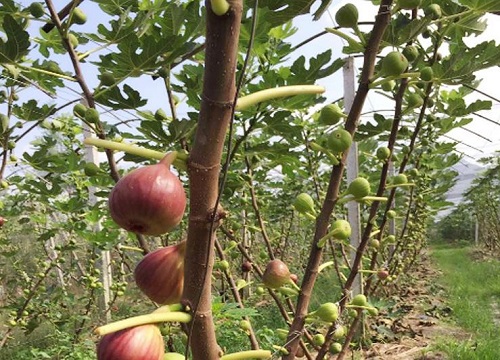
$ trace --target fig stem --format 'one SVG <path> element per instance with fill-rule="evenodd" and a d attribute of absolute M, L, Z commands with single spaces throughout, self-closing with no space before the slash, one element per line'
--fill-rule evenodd
<path fill-rule="evenodd" d="M 339 164 L 339 160 L 327 149 L 323 147 L 315 142 L 310 142 L 309 144 L 312 150 L 322 152 L 327 155 L 332 162 L 333 165 L 337 165 Z"/>
<path fill-rule="evenodd" d="M 415 183 L 405 183 L 401 184 L 396 184 L 388 185 L 387 184 L 386 189 L 389 189 L 397 187 L 408 187 L 415 186 Z"/>
<path fill-rule="evenodd" d="M 326 31 L 338 36 L 348 42 L 349 46 L 350 46 L 357 52 L 363 52 L 364 50 L 364 46 L 353 38 L 339 30 L 334 28 L 325 28 Z"/>
<path fill-rule="evenodd" d="M 210 1 L 211 5 L 211 8 L 214 13 L 219 16 L 221 16 L 225 14 L 229 11 L 230 7 L 230 4 L 225 0 L 212 0 Z"/>
<path fill-rule="evenodd" d="M 380 234 L 380 229 L 378 229 L 374 231 L 369 234 L 369 238 L 370 238 L 378 234 L 379 232 Z"/>
<path fill-rule="evenodd" d="M 334 263 L 333 261 L 330 261 L 326 262 L 322 264 L 318 267 L 318 273 L 319 273 L 328 267 L 332 266 Z"/>
<path fill-rule="evenodd" d="M 174 322 L 187 323 L 191 321 L 191 315 L 187 313 L 178 311 L 180 312 L 160 312 L 137 316 L 121 320 L 104 325 L 97 328 L 93 331 L 98 335 L 104 335 L 125 329 L 142 325 L 158 323 L 165 322 Z"/>
<path fill-rule="evenodd" d="M 127 153 L 139 156 L 150 159 L 163 160 L 166 156 L 166 154 L 158 151 L 147 149 L 141 147 L 126 143 L 100 139 L 96 138 L 87 138 L 84 140 L 84 144 L 117 151 L 123 151 Z M 187 167 L 184 160 L 183 161 L 184 156 L 178 156 L 172 164 L 177 168 L 183 170 L 187 169 Z"/>
<path fill-rule="evenodd" d="M 286 86 L 262 90 L 239 98 L 235 107 L 236 110 L 244 110 L 252 106 L 265 101 L 277 98 L 286 97 L 297 95 L 306 94 L 319 94 L 324 92 L 325 88 L 321 86 L 313 85 L 296 85 L 292 86 Z"/>
<path fill-rule="evenodd" d="M 167 154 L 161 159 L 160 163 L 168 167 L 170 167 L 177 158 L 177 151 L 172 151 Z"/>
<path fill-rule="evenodd" d="M 120 245 L 118 246 L 119 250 L 127 250 L 134 251 L 138 252 L 143 253 L 144 250 L 138 247 L 129 246 L 125 245 Z"/>
<path fill-rule="evenodd" d="M 383 84 L 393 80 L 396 80 L 404 78 L 415 78 L 420 76 L 420 72 L 415 72 L 411 73 L 405 73 L 395 76 L 389 76 L 385 77 L 382 79 L 377 81 L 373 81 L 369 86 L 370 89 L 372 89 Z"/>
<path fill-rule="evenodd" d="M 233 360 L 254 359 L 269 359 L 272 355 L 271 351 L 267 350 L 250 350 L 246 351 L 242 351 L 235 353 L 225 355 L 221 356 L 220 360 Z"/>

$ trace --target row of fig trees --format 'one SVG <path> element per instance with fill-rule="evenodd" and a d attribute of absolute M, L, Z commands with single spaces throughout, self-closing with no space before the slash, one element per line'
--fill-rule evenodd
<path fill-rule="evenodd" d="M 497 0 L 372 0 L 370 14 L 365 0 L 343 5 L 335 15 L 336 25 L 296 45 L 291 36 L 303 30 L 294 26 L 294 20 L 309 21 L 321 18 L 330 4 L 328 0 L 261 1 L 222 0 L 200 1 L 71 1 L 64 7 L 51 1 L 28 3 L 5 0 L 0 4 L 0 62 L 2 69 L 0 100 L 1 133 L 0 303 L 3 326 L 0 348 L 19 358 L 54 356 L 88 359 L 181 359 L 187 356 L 196 360 L 294 357 L 344 359 L 348 352 L 361 345 L 357 332 L 368 316 L 379 316 L 376 299 L 412 271 L 426 242 L 427 225 L 441 206 L 456 174 L 450 168 L 461 158 L 455 151 L 456 142 L 445 134 L 470 123 L 475 113 L 492 108 L 490 99 L 469 101 L 467 97 L 480 85 L 476 72 L 500 65 L 500 48 L 491 40 L 470 47 L 465 40 L 486 30 L 485 18 L 500 10 Z M 359 69 L 353 101 L 325 99 L 319 81 L 325 82 L 351 62 Z M 358 147 L 359 174 L 351 181 L 346 181 L 347 158 L 355 141 Z M 263 315 L 262 298 L 282 320 L 265 327 L 254 326 Z M 341 49 L 316 49 L 318 37 L 340 37 L 346 45 Z M 348 222 L 346 205 L 359 203 L 360 224 Z M 85 156 L 91 144 L 99 148 L 101 158 L 95 163 Z M 368 95 L 383 105 L 366 115 Z M 353 226 L 359 226 L 359 243 L 352 245 Z M 228 337 L 226 321 L 232 321 L 238 329 Z M 311 57 L 296 55 L 305 48 Z M 110 317 L 124 322 L 105 324 Z M 326 87 L 337 88 L 341 85 L 331 82 Z"/>

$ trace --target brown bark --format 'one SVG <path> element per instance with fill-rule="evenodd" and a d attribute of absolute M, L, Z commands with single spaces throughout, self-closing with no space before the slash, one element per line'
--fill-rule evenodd
<path fill-rule="evenodd" d="M 188 169 L 190 189 L 190 208 L 185 266 L 185 281 L 183 297 L 183 303 L 189 306 L 194 319 L 189 325 L 191 332 L 190 346 L 194 360 L 207 360 L 220 359 L 220 350 L 215 337 L 215 330 L 211 310 L 211 276 L 214 253 L 214 235 L 218 220 L 212 227 L 212 217 L 217 200 L 221 160 L 225 137 L 232 115 L 232 105 L 235 95 L 235 79 L 236 59 L 242 10 L 242 0 L 231 0 L 229 13 L 219 17 L 211 11 L 210 2 L 206 1 L 207 16 L 205 69 L 202 101 L 197 130 L 188 163 Z M 217 212 L 216 216 L 220 216 L 222 212 Z"/>

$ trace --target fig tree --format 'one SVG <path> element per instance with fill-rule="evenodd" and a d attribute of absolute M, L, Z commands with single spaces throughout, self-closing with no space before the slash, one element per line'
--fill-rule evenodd
<path fill-rule="evenodd" d="M 178 177 L 170 171 L 170 164 L 167 156 L 157 164 L 146 166 L 133 170 L 118 181 L 111 192 L 109 198 L 109 205 L 111 216 L 116 223 L 126 230 L 146 235 L 152 235 L 157 236 L 170 231 L 181 222 L 186 205 L 186 195 L 182 184 Z"/>
<path fill-rule="evenodd" d="M 348 3 L 340 8 L 335 15 L 335 20 L 340 27 L 345 28 L 354 28 L 357 26 L 359 14 L 357 9 L 354 4 Z"/>

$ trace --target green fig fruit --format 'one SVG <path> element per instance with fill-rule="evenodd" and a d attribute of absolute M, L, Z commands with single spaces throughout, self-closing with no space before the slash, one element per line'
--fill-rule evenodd
<path fill-rule="evenodd" d="M 74 8 L 71 17 L 73 23 L 81 25 L 85 24 L 87 20 L 87 16 L 86 15 L 81 9 L 77 7 L 78 8 Z"/>
<path fill-rule="evenodd" d="M 400 75 L 407 69 L 408 65 L 408 60 L 404 55 L 397 51 L 392 51 L 385 56 L 382 61 L 381 70 L 382 68 L 382 73 L 386 76 L 396 76 Z"/>
<path fill-rule="evenodd" d="M 331 133 L 328 137 L 327 142 L 329 150 L 335 153 L 341 153 L 349 149 L 352 144 L 353 139 L 351 134 L 346 130 L 342 128 L 338 128 Z"/>
<path fill-rule="evenodd" d="M 389 148 L 387 147 L 379 147 L 376 152 L 376 157 L 380 160 L 382 161 L 386 161 L 390 156 L 391 152 Z"/>
<path fill-rule="evenodd" d="M 357 9 L 354 4 L 348 3 L 340 8 L 335 15 L 335 20 L 340 27 L 345 28 L 354 28 L 357 26 L 359 14 Z"/>
<path fill-rule="evenodd" d="M 293 204 L 293 206 L 297 212 L 301 213 L 302 214 L 310 213 L 311 214 L 315 214 L 315 210 L 314 201 L 311 196 L 306 193 L 300 193 L 296 198 Z"/>
<path fill-rule="evenodd" d="M 411 62 L 415 60 L 419 55 L 419 51 L 417 47 L 413 45 L 409 45 L 404 48 L 402 53 L 407 59 L 407 60 Z"/>
<path fill-rule="evenodd" d="M 334 125 L 338 123 L 342 118 L 346 116 L 337 104 L 331 104 L 324 106 L 320 112 L 320 114 L 318 120 L 319 123 L 325 125 Z"/>
<path fill-rule="evenodd" d="M 436 20 L 442 17 L 442 10 L 440 6 L 437 4 L 431 4 L 424 9 L 424 13 L 428 18 L 429 16 L 432 20 Z"/>
<path fill-rule="evenodd" d="M 411 10 L 420 6 L 421 4 L 421 0 L 397 0 L 396 4 L 402 9 L 409 10 Z"/>
<path fill-rule="evenodd" d="M 368 302 L 366 296 L 362 294 L 357 294 L 356 297 L 355 295 L 351 301 L 351 305 L 362 307 L 364 307 L 368 305 Z"/>
<path fill-rule="evenodd" d="M 39 18 L 43 16 L 45 12 L 44 9 L 43 4 L 38 2 L 32 2 L 28 8 L 28 9 L 31 15 L 35 18 Z"/>
<path fill-rule="evenodd" d="M 113 86 L 116 82 L 116 80 L 114 76 L 110 73 L 106 72 L 107 73 L 103 73 L 100 77 L 101 84 L 108 87 Z"/>
<path fill-rule="evenodd" d="M 364 197 L 369 195 L 371 190 L 371 186 L 368 180 L 362 177 L 359 177 L 355 179 L 348 185 L 347 193 L 353 195 L 355 199 L 360 199 Z"/>
<path fill-rule="evenodd" d="M 428 66 L 423 68 L 420 71 L 420 76 L 421 80 L 426 81 L 431 81 L 433 78 L 433 71 L 431 67 Z"/>

